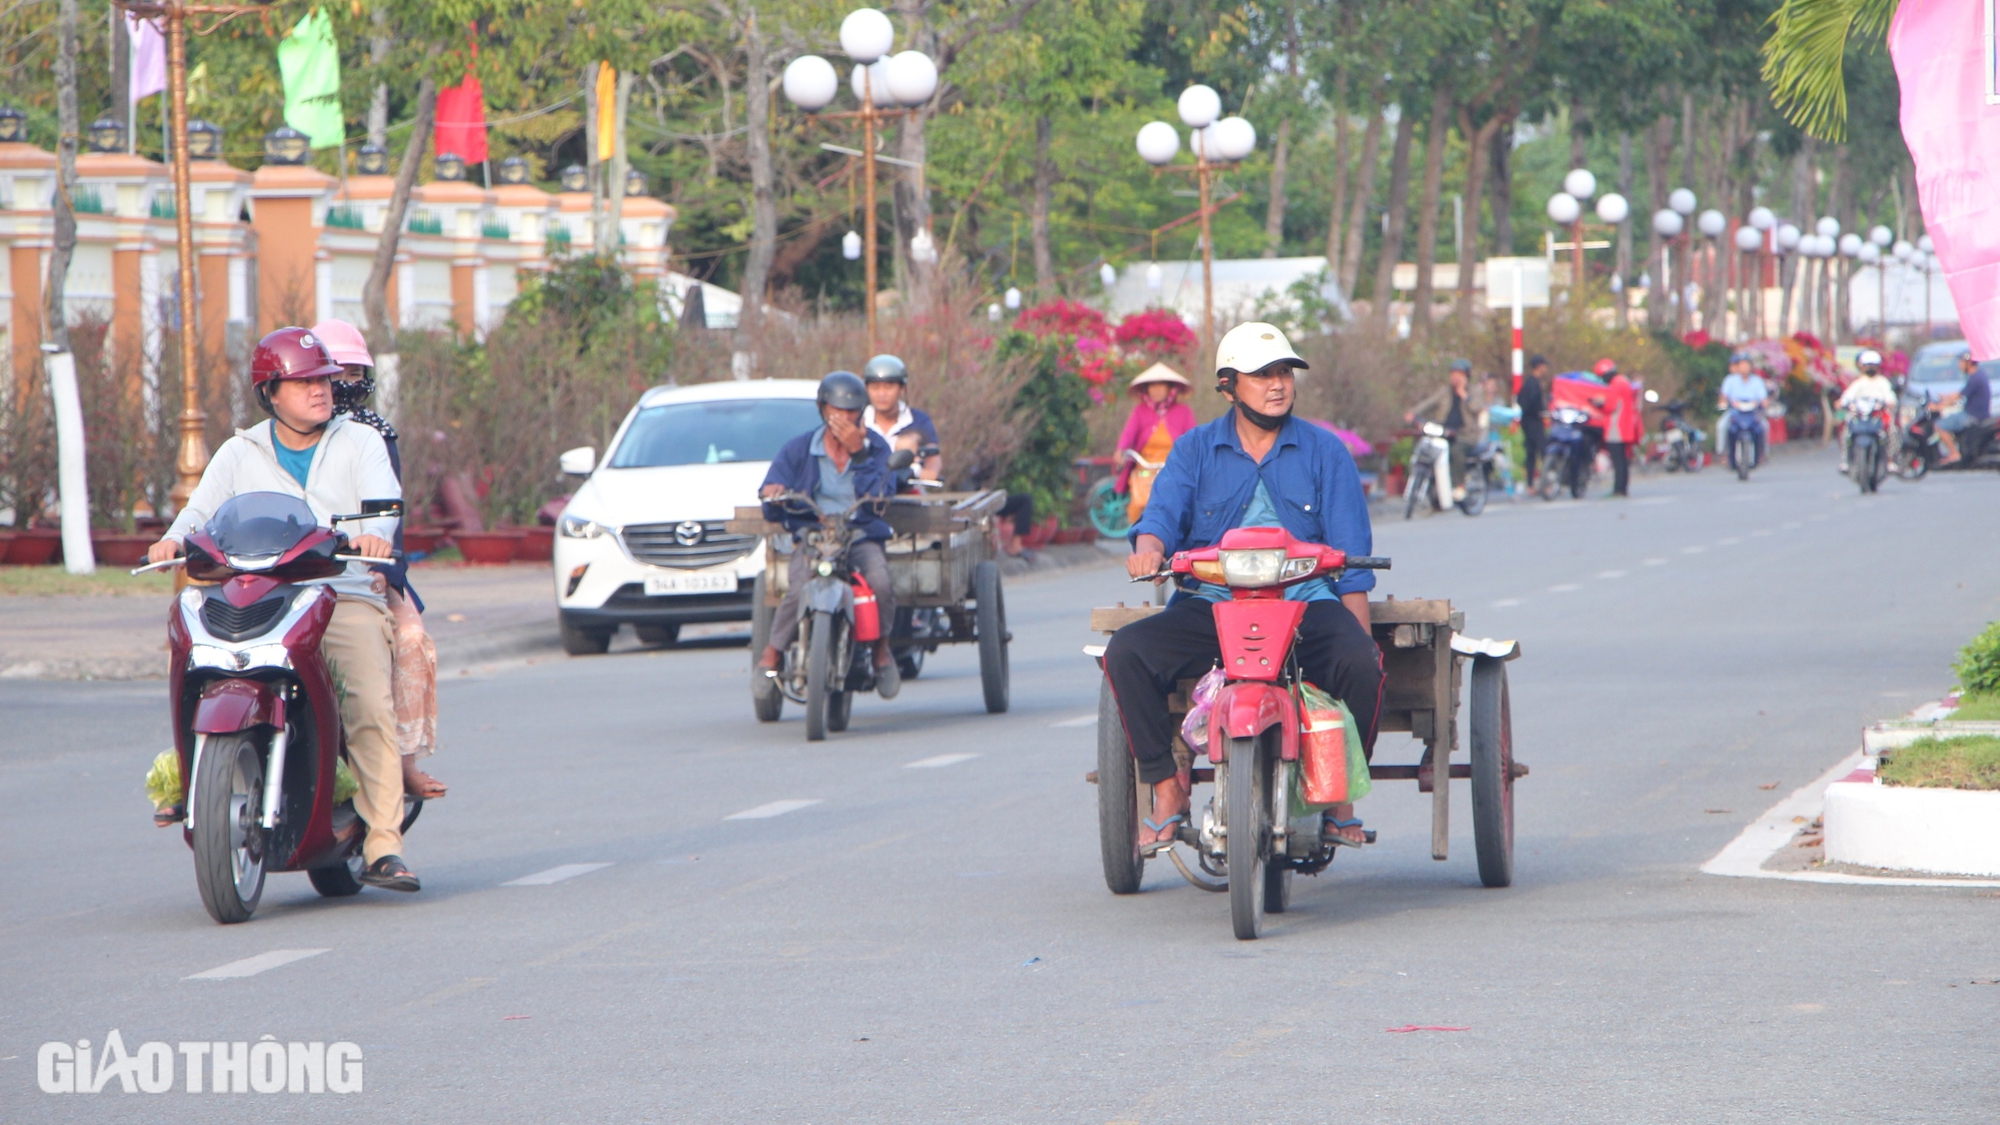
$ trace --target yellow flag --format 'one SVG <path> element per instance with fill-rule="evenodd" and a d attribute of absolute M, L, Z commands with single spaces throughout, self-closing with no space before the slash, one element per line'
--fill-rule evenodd
<path fill-rule="evenodd" d="M 601 162 L 609 162 L 615 155 L 616 81 L 616 70 L 607 62 L 600 62 L 596 83 L 597 119 L 597 159 Z"/>

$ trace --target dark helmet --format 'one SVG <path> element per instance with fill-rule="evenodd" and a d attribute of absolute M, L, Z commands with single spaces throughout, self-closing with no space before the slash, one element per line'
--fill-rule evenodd
<path fill-rule="evenodd" d="M 830 373 L 820 381 L 817 394 L 817 401 L 820 405 L 849 410 L 862 410 L 869 405 L 865 385 L 860 377 L 851 372 L 842 370 Z"/>
<path fill-rule="evenodd" d="M 1740 362 L 1754 363 L 1754 357 L 1747 351 L 1738 350 L 1733 352 L 1729 359 L 1729 363 L 1733 365 Z"/>
<path fill-rule="evenodd" d="M 311 330 L 300 327 L 285 327 L 267 334 L 259 342 L 252 357 L 251 376 L 253 387 L 260 388 L 273 381 L 288 379 L 309 379 L 335 376 L 342 373 L 343 368 L 333 360 L 323 344 Z"/>
<path fill-rule="evenodd" d="M 888 354 L 880 354 L 870 359 L 864 367 L 862 377 L 865 383 L 890 382 L 907 385 L 908 379 L 906 366 L 899 357 Z"/>
<path fill-rule="evenodd" d="M 1461 358 L 1462 359 L 1455 359 L 1450 363 L 1449 370 L 1463 372 L 1470 375 L 1473 369 L 1469 361 Z"/>

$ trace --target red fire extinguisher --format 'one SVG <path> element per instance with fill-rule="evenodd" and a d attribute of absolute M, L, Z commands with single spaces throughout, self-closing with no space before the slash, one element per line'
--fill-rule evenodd
<path fill-rule="evenodd" d="M 861 642 L 872 642 L 880 639 L 881 631 L 876 595 L 864 577 L 857 572 L 851 578 L 854 596 L 855 640 Z"/>

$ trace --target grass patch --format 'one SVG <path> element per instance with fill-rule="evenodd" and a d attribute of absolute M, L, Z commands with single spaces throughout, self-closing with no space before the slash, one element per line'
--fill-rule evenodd
<path fill-rule="evenodd" d="M 0 566 L 0 596 L 44 596 L 67 595 L 103 596 L 161 596 L 172 594 L 174 582 L 173 571 L 160 571 L 134 576 L 127 573 L 127 568 L 101 566 L 91 575 L 71 575 L 62 566 Z"/>
<path fill-rule="evenodd" d="M 2000 721 L 2000 695 L 1980 695 L 1961 698 L 1960 706 L 1948 717 L 1953 721 Z"/>
<path fill-rule="evenodd" d="M 1951 739 L 1925 738 L 1885 755 L 1878 766 L 1877 776 L 1887 785 L 1988 790 L 2000 789 L 2000 736 L 1971 736 Z"/>

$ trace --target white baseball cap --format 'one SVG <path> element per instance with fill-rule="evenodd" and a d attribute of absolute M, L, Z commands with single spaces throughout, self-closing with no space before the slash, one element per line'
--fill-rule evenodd
<path fill-rule="evenodd" d="M 1282 362 L 1302 371 L 1309 366 L 1297 354 L 1282 331 L 1275 326 L 1264 322 L 1249 322 L 1237 326 L 1224 335 L 1217 348 L 1215 368 L 1218 375 L 1226 371 L 1254 374 L 1273 364 Z"/>

